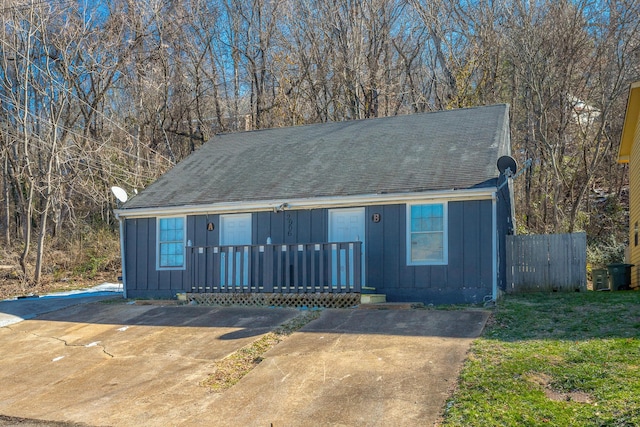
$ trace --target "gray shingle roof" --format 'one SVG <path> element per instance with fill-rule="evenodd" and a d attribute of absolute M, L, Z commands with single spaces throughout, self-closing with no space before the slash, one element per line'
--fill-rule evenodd
<path fill-rule="evenodd" d="M 470 188 L 494 185 L 497 175 L 496 161 L 501 155 L 510 154 L 507 104 L 483 107 L 352 121 L 338 122 L 217 135 L 122 207 L 128 209 L 204 205 L 226 202 L 291 199 L 324 196 L 347 196 Z"/>

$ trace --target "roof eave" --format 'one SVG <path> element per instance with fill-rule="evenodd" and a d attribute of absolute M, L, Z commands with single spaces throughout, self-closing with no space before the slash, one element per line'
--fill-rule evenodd
<path fill-rule="evenodd" d="M 640 81 L 632 83 L 630 87 L 628 99 L 620 145 L 617 159 L 618 163 L 628 163 L 631 153 L 636 132 L 640 118 Z"/>
<path fill-rule="evenodd" d="M 163 207 L 120 209 L 114 210 L 117 217 L 135 218 L 177 215 L 210 214 L 217 214 L 268 211 L 350 207 L 359 206 L 384 205 L 417 201 L 443 200 L 450 201 L 491 199 L 496 191 L 496 187 L 484 187 L 480 188 L 445 190 L 405 193 L 373 194 L 349 196 L 338 196 L 307 198 L 268 200 L 218 203 L 198 205 L 187 205 Z"/>

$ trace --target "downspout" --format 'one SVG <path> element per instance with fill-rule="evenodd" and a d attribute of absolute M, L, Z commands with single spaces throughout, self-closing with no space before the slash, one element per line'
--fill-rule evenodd
<path fill-rule="evenodd" d="M 124 219 L 118 214 L 116 214 L 116 218 L 118 219 L 119 223 L 120 244 L 121 260 L 121 268 L 123 288 L 123 298 L 127 298 L 126 273 L 125 253 L 124 240 Z"/>
<path fill-rule="evenodd" d="M 498 295 L 498 260 L 497 235 L 498 231 L 497 222 L 497 189 L 492 195 L 492 261 L 492 301 L 497 303 Z"/>

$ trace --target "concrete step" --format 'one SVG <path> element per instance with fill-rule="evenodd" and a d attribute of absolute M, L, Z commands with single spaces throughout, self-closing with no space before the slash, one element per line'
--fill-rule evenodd
<path fill-rule="evenodd" d="M 386 301 L 386 295 L 382 294 L 361 294 L 361 304 L 385 303 Z"/>

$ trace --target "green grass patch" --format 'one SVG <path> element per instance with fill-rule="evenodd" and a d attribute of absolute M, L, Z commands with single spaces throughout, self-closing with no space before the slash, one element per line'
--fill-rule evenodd
<path fill-rule="evenodd" d="M 582 293 L 553 293 L 506 296 L 498 305 L 482 337 L 474 342 L 467 361 L 461 373 L 457 390 L 447 403 L 442 426 L 640 426 L 640 292 L 586 292 Z"/>

